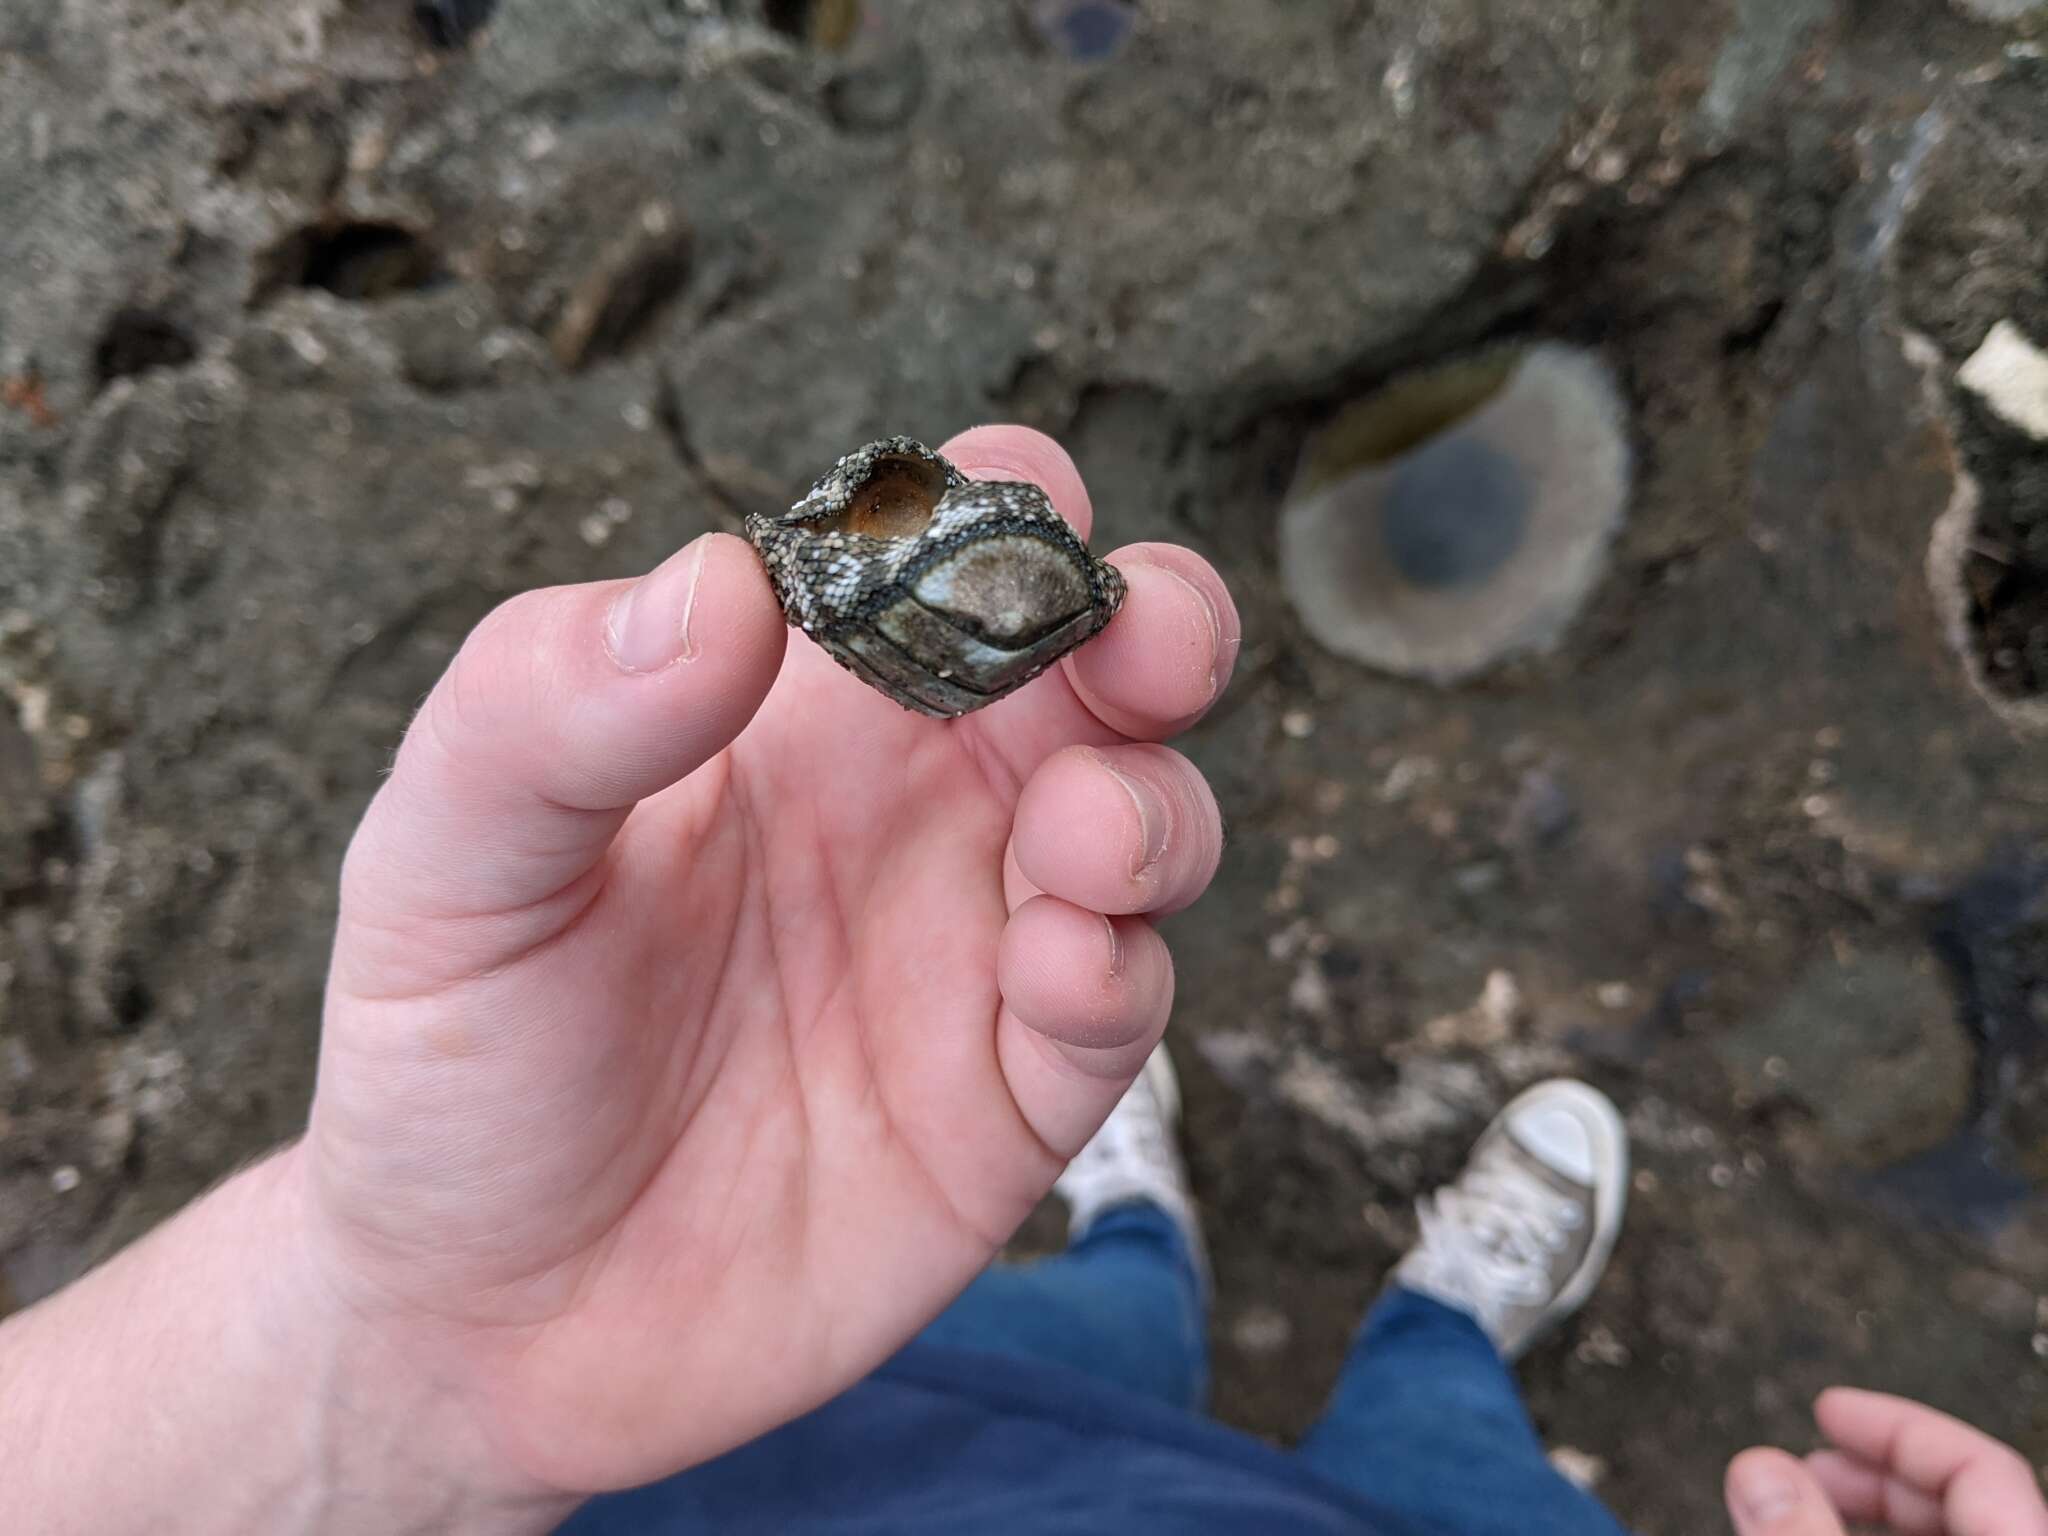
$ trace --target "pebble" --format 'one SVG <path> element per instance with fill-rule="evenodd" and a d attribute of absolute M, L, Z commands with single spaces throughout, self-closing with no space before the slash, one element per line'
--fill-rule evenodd
<path fill-rule="evenodd" d="M 1628 1347 L 1606 1326 L 1595 1326 L 1573 1351 L 1579 1363 L 1618 1367 L 1626 1365 L 1631 1357 Z"/>
<path fill-rule="evenodd" d="M 1525 850 L 1533 850 L 1555 842 L 1570 830 L 1577 818 L 1577 809 L 1570 791 L 1555 773 L 1541 767 L 1528 770 L 1520 779 L 1515 799 L 1507 814 L 1500 839 L 1509 846 Z"/>
<path fill-rule="evenodd" d="M 1571 1446 L 1559 1446 L 1548 1452 L 1548 1460 L 1555 1471 L 1582 1491 L 1591 1492 L 1604 1480 L 1608 1471 L 1608 1465 L 1602 1458 Z"/>
<path fill-rule="evenodd" d="M 1304 960 L 1298 967 L 1288 992 L 1289 1004 L 1298 1011 L 1314 1017 L 1328 1016 L 1334 1005 L 1334 997 L 1325 974 L 1320 966 L 1312 960 Z"/>
<path fill-rule="evenodd" d="M 1484 894 L 1498 887 L 1502 881 L 1504 872 L 1500 863 L 1489 861 L 1483 861 L 1463 866 L 1453 873 L 1453 884 L 1463 895 L 1474 896 Z"/>
<path fill-rule="evenodd" d="M 1270 1306 L 1254 1305 L 1241 1312 L 1232 1326 L 1232 1341 L 1239 1353 L 1254 1357 L 1269 1357 L 1283 1351 L 1293 1339 L 1293 1325 L 1287 1315 Z"/>
<path fill-rule="evenodd" d="M 1400 758 L 1393 764 L 1379 790 L 1380 799 L 1391 804 L 1404 798 L 1420 783 L 1437 776 L 1438 766 L 1434 760 L 1425 756 L 1409 756 Z"/>

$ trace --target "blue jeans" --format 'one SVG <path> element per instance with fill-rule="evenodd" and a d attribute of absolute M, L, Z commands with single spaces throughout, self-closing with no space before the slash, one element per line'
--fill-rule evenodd
<path fill-rule="evenodd" d="M 1155 1206 L 1131 1203 L 1104 1211 L 1080 1240 L 1059 1256 L 1025 1265 L 990 1267 L 921 1336 L 924 1340 L 952 1348 L 1018 1356 L 1067 1366 L 1172 1406 L 1199 1412 L 1206 1401 L 1208 1376 L 1206 1308 L 1194 1261 L 1173 1221 Z"/>
<path fill-rule="evenodd" d="M 1375 1304 L 1347 1357 L 1328 1407 L 1295 1453 L 1327 1480 L 1360 1492 L 1377 1507 L 1449 1536 L 1620 1536 L 1621 1528 L 1601 1505 L 1555 1472 L 1525 1411 L 1510 1370 L 1470 1316 L 1396 1287 Z M 1192 1257 L 1175 1224 L 1155 1206 L 1131 1205 L 1108 1210 L 1065 1254 L 1027 1265 L 992 1267 L 925 1331 L 924 1340 L 959 1349 L 1018 1356 L 1069 1367 L 1176 1408 L 1201 1411 L 1207 1386 L 1205 1301 Z M 578 1532 L 608 1530 L 601 1498 L 586 1507 Z"/>

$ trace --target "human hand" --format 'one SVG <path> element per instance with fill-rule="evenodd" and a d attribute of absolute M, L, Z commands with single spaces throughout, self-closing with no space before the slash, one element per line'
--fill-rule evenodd
<path fill-rule="evenodd" d="M 1726 1482 L 1727 1505 L 1739 1536 L 1842 1536 L 1845 1521 L 1886 1529 L 1908 1536 L 2048 1536 L 2048 1510 L 2032 1467 L 2015 1451 L 1957 1419 L 1901 1397 L 1837 1387 L 1822 1394 L 1815 1406 L 1816 1421 L 1833 1446 L 1800 1460 L 1778 1449 L 1746 1450 L 1731 1463 Z"/>
<path fill-rule="evenodd" d="M 1166 1026 L 1171 960 L 1148 918 L 1192 903 L 1214 874 L 1222 836 L 1215 802 L 1192 764 L 1155 743 L 1198 719 L 1227 683 L 1238 642 L 1238 616 L 1217 573 L 1185 549 L 1141 544 L 1112 555 L 1130 585 L 1125 607 L 1101 636 L 1015 696 L 954 724 L 916 717 L 850 678 L 784 622 L 757 558 L 738 539 L 701 538 L 643 580 L 537 591 L 508 602 L 479 626 L 420 712 L 346 859 L 315 1104 L 287 1176 L 316 1273 L 381 1359 L 426 1376 L 508 1475 L 539 1491 L 629 1486 L 715 1454 L 813 1406 L 886 1359 L 986 1264 L 1113 1106 Z M 943 450 L 970 475 L 1037 481 L 1085 538 L 1089 499 L 1063 451 L 1022 428 L 983 428 Z"/>

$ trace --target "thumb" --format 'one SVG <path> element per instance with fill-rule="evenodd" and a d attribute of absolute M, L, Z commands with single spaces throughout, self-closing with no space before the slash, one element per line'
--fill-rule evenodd
<path fill-rule="evenodd" d="M 1725 1481 L 1724 1497 L 1738 1536 L 1844 1536 L 1844 1527 L 1818 1482 L 1800 1460 L 1778 1449 L 1762 1448 L 1747 1450 L 1731 1461 Z"/>
<path fill-rule="evenodd" d="M 415 923 L 460 920 L 464 952 L 443 957 L 470 972 L 520 952 L 567 923 L 591 893 L 584 886 L 634 803 L 681 780 L 721 750 L 748 724 L 775 680 L 784 650 L 786 627 L 760 562 L 744 542 L 727 534 L 702 536 L 641 579 L 536 590 L 505 602 L 477 627 L 414 719 L 391 772 L 357 833 L 342 874 L 343 915 L 398 934 Z"/>

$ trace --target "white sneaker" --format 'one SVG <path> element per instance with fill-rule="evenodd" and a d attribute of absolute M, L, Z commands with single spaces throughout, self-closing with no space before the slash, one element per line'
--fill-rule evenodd
<path fill-rule="evenodd" d="M 1140 1202 L 1152 1204 L 1166 1213 L 1180 1229 L 1206 1286 L 1208 1261 L 1177 1140 L 1181 1101 L 1177 1077 L 1165 1044 L 1161 1042 L 1101 1128 L 1058 1177 L 1053 1190 L 1069 1208 L 1069 1242 L 1078 1240 L 1101 1214 L 1115 1206 Z"/>
<path fill-rule="evenodd" d="M 1516 1359 L 1538 1335 L 1582 1306 L 1603 1272 L 1619 1232 L 1629 1179 L 1626 1131 L 1620 1115 L 1607 1097 L 1585 1083 L 1553 1079 L 1519 1095 L 1484 1131 L 1459 1179 L 1418 1204 L 1421 1238 L 1395 1271 L 1393 1282 L 1474 1316 L 1505 1359 Z"/>

